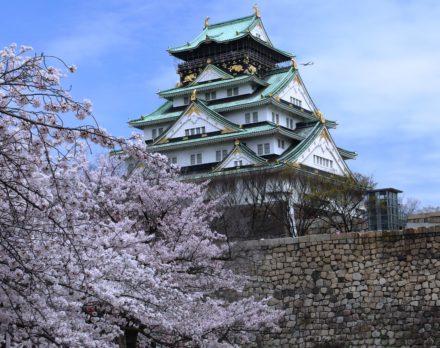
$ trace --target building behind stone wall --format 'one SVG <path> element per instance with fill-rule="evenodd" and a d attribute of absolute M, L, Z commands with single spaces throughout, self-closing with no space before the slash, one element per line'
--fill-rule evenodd
<path fill-rule="evenodd" d="M 393 231 L 306 236 L 295 239 L 289 238 L 241 242 L 234 247 L 231 267 L 252 277 L 246 293 L 255 295 L 260 298 L 271 296 L 270 304 L 285 311 L 280 333 L 257 336 L 255 346 L 263 347 L 435 347 L 440 345 L 440 226 L 415 230 Z"/>

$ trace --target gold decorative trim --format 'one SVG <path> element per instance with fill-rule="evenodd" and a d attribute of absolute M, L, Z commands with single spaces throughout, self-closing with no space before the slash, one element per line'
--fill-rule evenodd
<path fill-rule="evenodd" d="M 298 65 L 294 56 L 293 58 L 292 56 L 291 61 L 291 66 L 296 70 L 298 70 Z"/>
<path fill-rule="evenodd" d="M 325 124 L 325 119 L 323 113 L 318 109 L 317 108 L 314 112 L 315 116 L 319 119 L 322 124 Z"/>
<path fill-rule="evenodd" d="M 222 130 L 221 133 L 222 134 L 232 133 L 235 132 L 235 131 L 229 128 L 226 128 Z"/>
<path fill-rule="evenodd" d="M 260 16 L 260 12 L 257 4 L 255 3 L 253 6 L 254 11 L 254 15 L 258 18 L 262 18 Z"/>
<path fill-rule="evenodd" d="M 204 22 L 204 28 L 207 28 L 209 25 L 209 21 L 210 17 L 208 16 L 206 16 Z"/>
<path fill-rule="evenodd" d="M 190 99 L 192 101 L 196 101 L 197 99 L 197 91 L 195 88 L 192 92 Z"/>
<path fill-rule="evenodd" d="M 164 144 L 169 142 L 170 141 L 166 138 L 161 139 L 158 143 L 157 141 L 157 144 Z"/>
<path fill-rule="evenodd" d="M 192 105 L 190 109 L 186 112 L 186 116 L 190 116 L 194 113 L 198 115 L 200 115 L 200 111 L 198 107 L 196 105 Z"/>

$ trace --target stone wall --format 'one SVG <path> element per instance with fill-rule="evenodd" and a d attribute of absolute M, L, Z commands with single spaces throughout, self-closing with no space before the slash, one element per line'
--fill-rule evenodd
<path fill-rule="evenodd" d="M 251 276 L 251 284 L 246 293 L 262 297 L 271 296 L 271 305 L 285 310 L 281 332 L 273 335 L 260 335 L 257 339 L 257 347 L 435 347 L 440 346 L 440 226 L 415 230 L 354 233 L 335 235 L 320 235 L 301 237 L 294 240 L 290 238 L 240 242 L 233 249 L 234 260 L 232 267 Z"/>

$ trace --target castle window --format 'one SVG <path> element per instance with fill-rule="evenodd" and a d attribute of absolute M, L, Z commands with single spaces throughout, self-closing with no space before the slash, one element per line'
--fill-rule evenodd
<path fill-rule="evenodd" d="M 251 114 L 249 113 L 245 113 L 245 123 L 247 124 L 251 123 Z"/>
<path fill-rule="evenodd" d="M 162 134 L 164 129 L 162 128 L 164 127 L 159 127 L 161 128 L 153 129 L 152 130 L 152 137 L 153 139 L 161 135 Z"/>
<path fill-rule="evenodd" d="M 184 98 L 184 102 L 183 100 L 184 105 L 190 104 L 189 103 L 189 98 L 190 97 L 186 96 Z"/>
<path fill-rule="evenodd" d="M 196 154 L 191 154 L 190 159 L 190 161 L 191 165 L 200 164 L 202 163 L 202 154 L 200 153 Z"/>
<path fill-rule="evenodd" d="M 285 141 L 280 139 L 278 139 L 278 147 L 282 149 L 286 148 L 285 147 Z"/>
<path fill-rule="evenodd" d="M 258 112 L 253 112 L 252 115 L 253 119 L 253 123 L 259 122 L 258 121 Z"/>
<path fill-rule="evenodd" d="M 270 143 L 265 143 L 264 146 L 264 154 L 269 154 L 270 152 Z"/>
<path fill-rule="evenodd" d="M 170 161 L 172 164 L 176 164 L 177 162 L 177 157 L 172 157 L 171 156 Z"/>
<path fill-rule="evenodd" d="M 205 127 L 195 127 L 197 128 L 193 128 L 187 129 L 185 131 L 185 136 L 195 135 L 204 134 L 206 130 Z"/>
<path fill-rule="evenodd" d="M 269 154 L 270 152 L 270 143 L 266 143 L 262 144 L 258 144 L 257 147 L 257 153 L 258 155 Z"/>
<path fill-rule="evenodd" d="M 205 100 L 207 101 L 216 99 L 216 92 L 214 91 L 210 92 L 205 93 Z"/>
<path fill-rule="evenodd" d="M 227 157 L 228 153 L 228 150 L 227 149 L 223 149 L 221 150 L 217 150 L 216 153 L 216 161 L 219 162 L 223 160 L 223 159 Z"/>
<path fill-rule="evenodd" d="M 322 157 L 320 156 L 314 155 L 314 164 L 316 164 L 325 167 L 329 168 L 333 168 L 333 161 Z"/>
<path fill-rule="evenodd" d="M 227 91 L 227 96 L 229 97 L 233 96 L 237 96 L 239 93 L 239 88 L 237 87 L 233 87 L 235 88 L 228 88 Z"/>
<path fill-rule="evenodd" d="M 302 101 L 296 98 L 292 97 L 290 97 L 290 101 L 292 104 L 297 106 L 300 107 L 302 106 Z"/>
<path fill-rule="evenodd" d="M 234 165 L 235 167 L 239 167 L 242 166 L 242 160 L 236 160 L 238 161 L 234 161 Z"/>
<path fill-rule="evenodd" d="M 292 118 L 286 117 L 286 127 L 292 129 L 294 129 L 294 120 Z"/>
<path fill-rule="evenodd" d="M 275 113 L 276 112 L 272 112 L 272 122 L 278 124 L 279 124 L 279 114 Z"/>

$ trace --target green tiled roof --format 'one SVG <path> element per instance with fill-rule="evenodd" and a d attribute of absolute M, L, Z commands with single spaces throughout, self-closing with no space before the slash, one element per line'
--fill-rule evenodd
<path fill-rule="evenodd" d="M 283 162 L 289 161 L 294 161 L 301 155 L 303 151 L 307 149 L 309 145 L 310 145 L 321 132 L 324 128 L 324 125 L 321 123 L 317 123 L 312 129 L 305 139 L 303 140 L 296 146 L 289 151 L 287 151 L 277 159 L 280 161 L 284 161 Z"/>
<path fill-rule="evenodd" d="M 311 121 L 316 121 L 316 117 L 311 112 L 299 109 L 277 100 L 270 96 L 278 92 L 295 77 L 295 72 L 293 68 L 282 68 L 276 70 L 269 74 L 262 81 L 268 85 L 261 91 L 245 98 L 233 100 L 225 99 L 225 101 L 209 105 L 209 108 L 218 112 L 223 112 L 254 107 L 258 106 L 271 104 L 289 112 L 293 112 Z M 149 124 L 169 122 L 175 121 L 181 115 L 181 110 L 177 111 L 172 111 L 172 102 L 168 101 L 152 113 L 136 120 L 128 122 L 132 126 L 141 128 L 143 126 Z M 246 76 L 235 77 L 233 80 L 218 81 L 205 84 L 208 86 L 222 86 L 222 83 L 231 83 L 239 79 L 240 84 L 253 76 Z M 188 93 L 194 89 L 194 87 L 186 87 L 184 88 L 176 88 L 164 91 L 175 91 L 185 89 L 185 93 Z M 326 124 L 329 128 L 333 128 L 337 125 L 334 121 L 326 120 Z M 200 88 L 195 89 L 200 90 Z"/>
<path fill-rule="evenodd" d="M 168 98 L 177 96 L 186 95 L 190 94 L 196 88 L 198 92 L 211 90 L 213 89 L 231 86 L 240 85 L 249 82 L 254 82 L 262 86 L 266 86 L 269 84 L 264 81 L 253 75 L 243 75 L 232 79 L 216 81 L 206 83 L 196 84 L 184 87 L 179 87 L 161 91 L 158 93 L 161 97 Z"/>
<path fill-rule="evenodd" d="M 229 160 L 229 159 L 237 150 L 238 149 L 252 160 L 253 160 L 260 166 L 268 163 L 266 159 L 260 157 L 253 151 L 243 143 L 239 142 L 239 143 L 234 145 L 234 147 L 230 152 L 226 158 L 225 158 L 215 167 L 214 171 L 217 171 L 222 169 L 222 165 Z"/>
<path fill-rule="evenodd" d="M 160 120 L 166 119 L 173 122 L 181 113 L 181 111 L 172 111 L 172 101 L 167 101 L 153 112 L 138 119 L 130 121 L 129 124 L 134 127 L 139 126 L 139 127 L 150 123 L 155 123 Z M 253 96 L 240 100 L 230 101 L 226 100 L 224 103 L 214 104 L 209 107 L 219 112 L 224 111 L 228 111 L 228 109 L 233 109 L 238 106 L 245 105 L 256 102 L 261 103 L 262 99 L 261 93 L 258 93 Z M 271 74 L 264 78 L 264 82 L 269 85 L 278 83 L 290 70 L 283 69 L 274 70 Z M 251 76 L 241 76 L 233 79 L 248 78 Z M 178 88 L 161 91 L 164 92 L 180 89 Z M 218 81 L 215 83 L 222 82 L 230 82 L 228 81 Z M 194 88 L 190 88 L 191 92 Z"/>
<path fill-rule="evenodd" d="M 203 143 L 212 143 L 221 142 L 225 140 L 241 139 L 263 135 L 274 134 L 279 133 L 287 136 L 294 139 L 301 140 L 304 138 L 294 132 L 284 128 L 268 123 L 268 124 L 261 125 L 250 128 L 246 128 L 242 129 L 238 132 L 228 133 L 197 138 L 184 140 L 162 144 L 152 145 L 148 147 L 152 151 L 162 151 L 170 149 L 188 147 L 196 146 Z"/>
<path fill-rule="evenodd" d="M 259 156 L 247 146 L 244 144 L 240 142 L 238 145 L 236 145 L 240 150 L 258 163 L 260 164 L 267 163 L 267 160 Z"/>
<path fill-rule="evenodd" d="M 228 175 L 246 174 L 246 173 L 262 171 L 266 172 L 271 171 L 278 170 L 286 165 L 282 163 L 277 164 L 275 163 L 269 163 L 266 165 L 241 167 L 230 170 L 224 171 L 217 171 L 198 173 L 181 176 L 181 180 L 185 181 L 196 180 L 206 180 L 217 177 Z"/>
<path fill-rule="evenodd" d="M 237 132 L 243 131 L 239 127 L 239 126 L 223 117 L 222 115 L 212 110 L 204 103 L 200 100 L 196 100 L 189 105 L 181 114 L 178 118 L 179 119 L 185 116 L 186 112 L 195 106 L 196 106 L 211 117 L 228 128 Z M 174 123 L 158 138 L 157 138 L 154 144 L 160 143 L 166 136 L 168 131 L 174 124 Z"/>
<path fill-rule="evenodd" d="M 246 35 L 249 28 L 253 25 L 257 18 L 256 16 L 253 15 L 249 16 L 236 19 L 215 24 L 209 25 L 193 40 L 184 45 L 175 47 L 168 50 L 171 53 L 184 51 L 198 47 L 198 46 L 208 38 L 209 39 L 218 42 L 222 42 L 229 41 L 240 38 Z"/>
<path fill-rule="evenodd" d="M 253 15 L 249 16 L 210 25 L 209 25 L 193 40 L 183 45 L 168 49 L 169 54 L 182 52 L 194 49 L 201 45 L 204 42 L 209 42 L 213 41 L 219 43 L 223 43 L 233 41 L 248 36 L 253 27 L 259 23 L 262 25 L 260 18 Z M 271 43 L 262 41 L 263 40 L 254 39 L 269 48 L 289 58 L 294 57 L 290 53 L 274 48 Z"/>
<path fill-rule="evenodd" d="M 296 71 L 292 68 L 291 68 L 285 73 L 281 74 L 277 74 L 269 76 L 269 85 L 264 91 L 261 96 L 269 96 L 274 95 L 277 93 L 289 83 L 294 77 L 296 73 Z"/>
<path fill-rule="evenodd" d="M 338 151 L 343 158 L 344 159 L 355 159 L 357 157 L 357 153 L 352 151 L 351 151 L 338 147 Z"/>
<path fill-rule="evenodd" d="M 322 131 L 326 131 L 329 136 L 329 134 L 324 124 L 318 122 L 309 132 L 301 142 L 296 146 L 289 151 L 287 151 L 277 159 L 280 161 L 285 162 L 292 162 L 298 159 L 299 157 L 321 133 Z M 358 155 L 354 152 L 339 148 L 336 148 L 341 156 L 346 159 L 353 159 Z"/>

